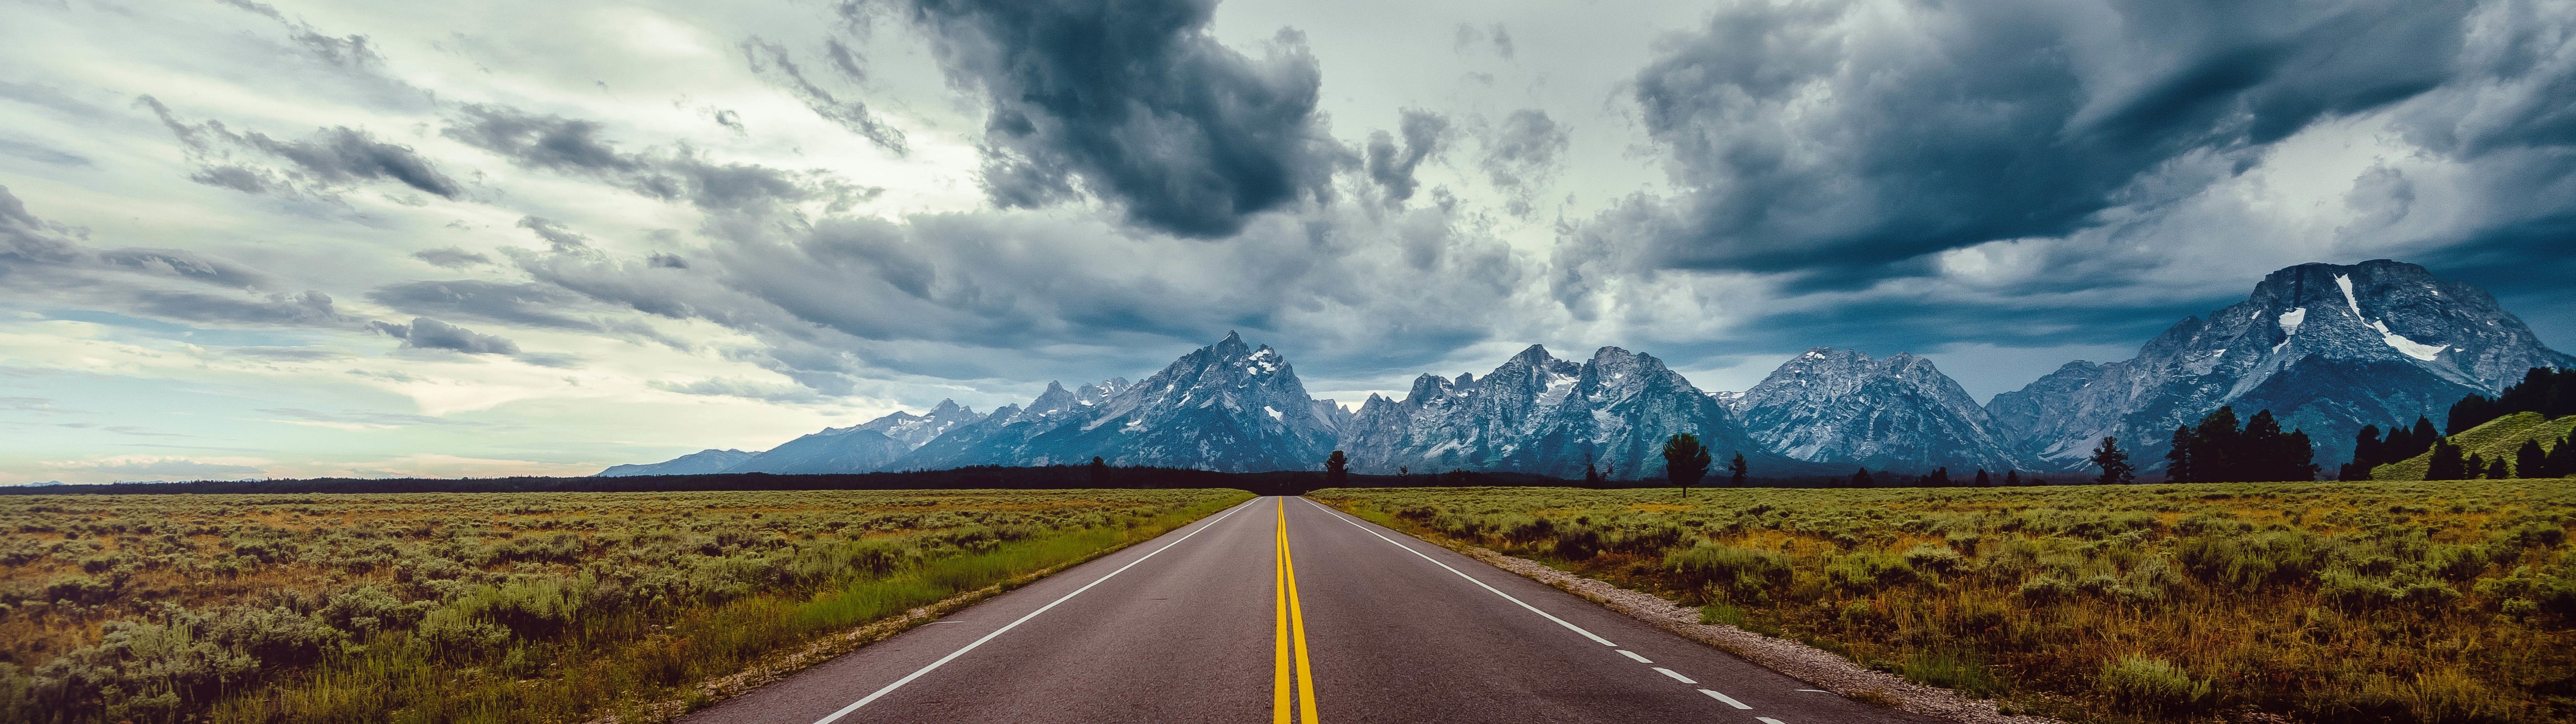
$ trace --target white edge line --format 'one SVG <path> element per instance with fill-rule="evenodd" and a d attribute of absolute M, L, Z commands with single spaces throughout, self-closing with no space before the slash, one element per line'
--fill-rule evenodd
<path fill-rule="evenodd" d="M 1170 543 L 1147 554 L 1095 580 L 935 661 L 816 721 L 815 724 L 830 724 L 900 687 L 932 671 L 1008 631 L 1142 562 L 1214 526 L 1218 522 L 1258 501 L 1257 497 L 1227 511 Z"/>
<path fill-rule="evenodd" d="M 1749 710 L 1753 707 L 1744 704 L 1720 692 L 1708 689 L 1699 689 L 1700 692 L 1716 699 L 1740 710 Z"/>
<path fill-rule="evenodd" d="M 1343 514 L 1301 496 L 1300 499 L 1335 517 L 1339 518 L 1367 532 L 1456 574 L 1530 611 L 1603 645 L 1617 647 L 1614 643 L 1582 628 L 1537 608 L 1497 589 L 1486 583 L 1399 542 L 1392 540 Z"/>
<path fill-rule="evenodd" d="M 1766 724 L 1785 724 L 1779 720 L 1767 717 L 1756 717 L 1756 719 Z"/>
<path fill-rule="evenodd" d="M 1694 685 L 1698 683 L 1686 676 L 1664 667 L 1651 667 L 1655 670 L 1665 675 L 1682 683 Z"/>
<path fill-rule="evenodd" d="M 1626 649 L 1619 649 L 1618 652 L 1637 662 L 1649 664 L 1654 663 L 1649 659 Z"/>

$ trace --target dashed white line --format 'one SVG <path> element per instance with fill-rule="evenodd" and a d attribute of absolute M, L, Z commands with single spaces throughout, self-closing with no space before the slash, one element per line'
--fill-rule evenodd
<path fill-rule="evenodd" d="M 1779 720 L 1767 717 L 1756 717 L 1756 719 L 1764 724 L 1785 724 Z"/>
<path fill-rule="evenodd" d="M 1685 684 L 1697 684 L 1698 682 L 1672 670 L 1662 667 L 1651 667 L 1656 671 Z"/>
<path fill-rule="evenodd" d="M 1798 689 L 1795 691 L 1802 692 L 1827 693 L 1832 693 L 1826 690 L 1810 689 Z"/>
<path fill-rule="evenodd" d="M 1637 662 L 1641 663 L 1652 664 L 1653 662 L 1647 658 L 1628 650 L 1620 649 L 1617 652 Z"/>
<path fill-rule="evenodd" d="M 1720 692 L 1708 689 L 1699 689 L 1700 692 L 1740 710 L 1748 710 L 1752 708 Z"/>
<path fill-rule="evenodd" d="M 1123 572 L 1183 542 L 1260 499 L 1256 498 L 1226 511 L 1172 542 L 1145 555 L 1043 606 L 951 653 L 816 721 L 815 724 L 829 724 L 842 718 L 898 688 L 934 670 L 1031 619 Z"/>
<path fill-rule="evenodd" d="M 1343 520 L 1367 532 L 1456 574 L 1530 611 L 1603 645 L 1616 647 L 1615 643 L 1526 603 L 1452 567 L 1399 542 L 1395 541 L 1340 513 L 1332 510 L 1310 499 L 1299 498 L 1329 515 Z"/>

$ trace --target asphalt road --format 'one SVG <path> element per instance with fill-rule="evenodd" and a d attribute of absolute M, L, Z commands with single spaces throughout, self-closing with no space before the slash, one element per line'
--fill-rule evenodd
<path fill-rule="evenodd" d="M 1931 721 L 1844 699 L 1516 575 L 1299 498 L 1265 497 L 1006 594 L 684 718 L 690 724 L 827 724 L 831 722 L 1736 722 L 1762 724 Z"/>

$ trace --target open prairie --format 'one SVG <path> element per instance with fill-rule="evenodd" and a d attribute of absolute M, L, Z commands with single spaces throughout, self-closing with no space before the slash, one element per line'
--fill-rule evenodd
<path fill-rule="evenodd" d="M 577 721 L 694 697 L 698 682 L 731 674 L 776 653 L 946 598 L 1009 583 L 1146 539 L 1251 496 L 1221 490 L 1140 490 L 301 495 L 101 495 L 0 497 L 0 719 L 10 722 L 329 721 Z"/>
<path fill-rule="evenodd" d="M 2254 712 L 2320 722 L 2539 722 L 2576 717 L 2576 553 L 2566 543 L 2576 519 L 2576 479 L 2490 481 L 2236 484 L 1906 489 L 1807 489 L 1597 490 L 1550 488 L 1329 489 L 1311 495 L 1364 518 L 1441 541 L 1486 547 L 1700 606 L 1705 620 L 1800 640 L 1921 682 L 2003 700 L 2006 709 L 2090 722 L 2187 721 Z"/>

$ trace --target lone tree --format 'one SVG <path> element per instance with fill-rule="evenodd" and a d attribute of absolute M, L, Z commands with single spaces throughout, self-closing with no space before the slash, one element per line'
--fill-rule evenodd
<path fill-rule="evenodd" d="M 1591 453 L 1587 452 L 1585 456 L 1586 462 L 1584 482 L 1586 488 L 1602 488 L 1606 479 L 1593 461 Z"/>
<path fill-rule="evenodd" d="M 2134 469 L 2128 459 L 2127 453 L 2118 447 L 2116 437 L 2106 436 L 2094 451 L 2090 461 L 2101 469 L 2101 475 L 2096 479 L 2097 484 L 2114 485 L 2130 484 L 2134 482 Z"/>
<path fill-rule="evenodd" d="M 1693 433 L 1677 433 L 1671 437 L 1663 447 L 1662 454 L 1667 463 L 1667 477 L 1680 488 L 1683 498 L 1687 499 L 1687 488 L 1705 476 L 1713 461 L 1712 457 Z"/>
<path fill-rule="evenodd" d="M 1749 474 L 1749 467 L 1745 458 L 1741 453 L 1737 452 L 1733 456 L 1729 464 L 1730 481 L 1731 487 L 1741 488 L 1746 485 Z"/>
<path fill-rule="evenodd" d="M 1088 470 L 1091 482 L 1096 487 L 1108 487 L 1109 467 L 1101 456 L 1095 456 L 1088 466 Z"/>
<path fill-rule="evenodd" d="M 1992 487 L 1993 483 L 1992 479 L 1987 471 L 1981 468 L 1976 471 L 1974 479 L 1974 486 L 1981 488 Z"/>
<path fill-rule="evenodd" d="M 1326 479 L 1328 484 L 1333 487 L 1346 487 L 1348 481 L 1346 456 L 1342 450 L 1333 450 L 1325 462 Z"/>
<path fill-rule="evenodd" d="M 1857 470 L 1849 479 L 1847 485 L 1852 488 L 1870 488 L 1875 486 L 1874 480 L 1870 473 L 1864 467 Z"/>

